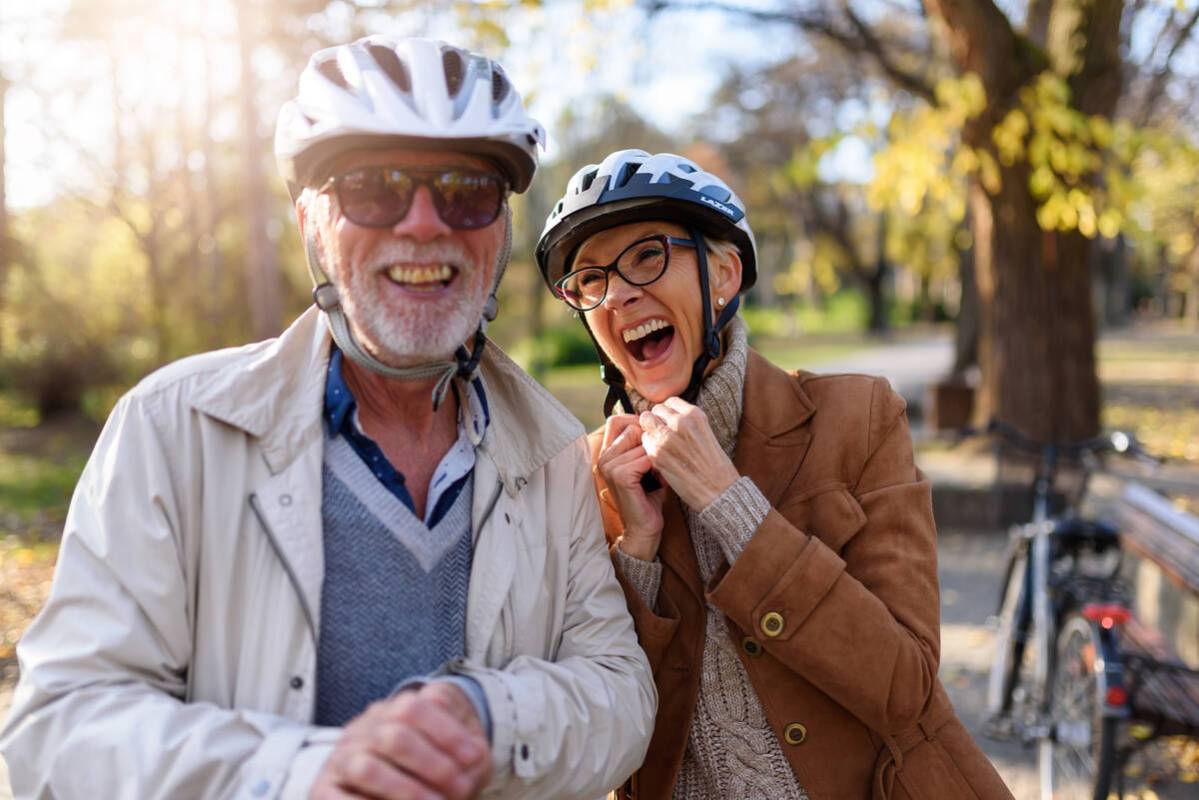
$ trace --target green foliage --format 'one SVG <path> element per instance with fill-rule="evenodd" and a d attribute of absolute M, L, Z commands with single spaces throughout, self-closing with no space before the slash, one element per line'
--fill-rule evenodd
<path fill-rule="evenodd" d="M 832 294 L 821 304 L 804 304 L 797 307 L 795 311 L 796 326 L 802 332 L 839 333 L 859 332 L 865 328 L 869 317 L 869 304 L 863 293 L 855 289 L 841 289 Z"/>
<path fill-rule="evenodd" d="M 566 322 L 546 329 L 534 344 L 540 363 L 550 367 L 560 367 L 598 364 L 598 358 L 593 344 L 580 321 L 568 320 Z"/>
<path fill-rule="evenodd" d="M 8 453 L 0 450 L 0 519 L 6 520 L 6 528 L 12 529 L 19 527 L 20 521 L 29 519 L 45 509 L 58 509 L 60 519 L 64 512 L 86 460 L 86 455 L 76 453 L 62 461 L 38 455 Z"/>

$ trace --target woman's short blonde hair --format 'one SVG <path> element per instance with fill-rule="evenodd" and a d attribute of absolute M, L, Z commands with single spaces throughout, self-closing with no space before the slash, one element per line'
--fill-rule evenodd
<path fill-rule="evenodd" d="M 705 240 L 709 254 L 717 259 L 723 259 L 733 255 L 740 257 L 740 251 L 738 247 L 730 241 L 721 239 L 714 239 L 705 237 Z"/>
<path fill-rule="evenodd" d="M 736 255 L 740 260 L 741 255 L 739 247 L 731 241 L 720 239 L 709 239 L 705 237 L 708 252 L 710 261 L 722 261 Z"/>

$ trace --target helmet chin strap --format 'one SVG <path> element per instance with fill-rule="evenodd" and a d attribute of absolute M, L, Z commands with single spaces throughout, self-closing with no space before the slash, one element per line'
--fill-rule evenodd
<path fill-rule="evenodd" d="M 346 356 L 361 366 L 385 377 L 398 380 L 424 380 L 438 378 L 431 393 L 434 411 L 439 408 L 455 378 L 468 382 L 474 378 L 485 346 L 487 324 L 495 318 L 498 312 L 497 293 L 500 279 L 506 267 L 510 255 L 512 236 L 511 214 L 508 210 L 505 214 L 505 231 L 504 242 L 497 256 L 495 280 L 475 333 L 471 350 L 460 344 L 456 349 L 453 360 L 434 361 L 409 367 L 396 367 L 382 362 L 363 348 L 353 334 L 341 304 L 338 290 L 323 269 L 318 245 L 314 233 L 306 237 L 306 253 L 309 270 L 314 283 L 313 298 L 316 305 L 326 314 L 334 341 Z"/>

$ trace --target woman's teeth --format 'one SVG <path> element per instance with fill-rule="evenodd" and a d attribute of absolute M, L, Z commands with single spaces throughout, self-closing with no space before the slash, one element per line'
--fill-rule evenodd
<path fill-rule="evenodd" d="M 623 338 L 626 343 L 638 340 L 658 330 L 669 327 L 668 323 L 660 319 L 652 319 L 634 328 L 626 329 L 623 333 Z"/>
<path fill-rule="evenodd" d="M 405 267 L 395 266 L 387 270 L 388 277 L 397 284 L 414 285 L 439 283 L 445 284 L 454 276 L 454 268 L 447 264 L 437 266 L 415 267 Z"/>

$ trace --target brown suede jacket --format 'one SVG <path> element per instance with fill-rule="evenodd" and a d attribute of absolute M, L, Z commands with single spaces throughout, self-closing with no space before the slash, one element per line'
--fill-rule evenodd
<path fill-rule="evenodd" d="M 750 476 L 773 506 L 742 555 L 703 586 L 679 499 L 668 495 L 659 557 L 664 567 L 656 609 L 647 607 L 617 569 L 640 639 L 652 666 L 660 699 L 654 733 L 644 766 L 620 789 L 623 798 L 669 798 L 680 767 L 699 688 L 707 601 L 723 611 L 750 679 L 797 778 L 813 800 L 1011 798 L 1010 792 L 957 718 L 939 680 L 939 602 L 935 532 L 929 485 L 915 466 L 904 402 L 883 379 L 851 375 L 787 374 L 750 351 L 734 462 L 740 474 Z M 624 526 L 599 472 L 595 472 L 607 538 L 613 547 Z M 603 431 L 592 433 L 593 462 Z"/>

